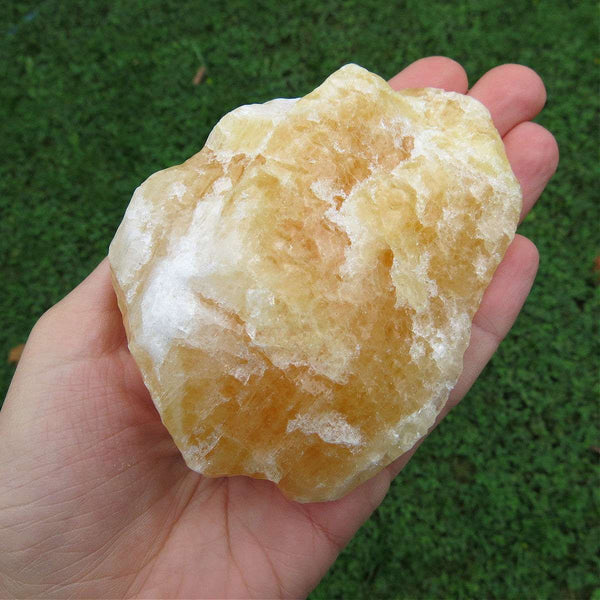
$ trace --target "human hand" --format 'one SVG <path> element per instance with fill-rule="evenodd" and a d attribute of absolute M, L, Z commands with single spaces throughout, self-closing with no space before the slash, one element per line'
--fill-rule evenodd
<path fill-rule="evenodd" d="M 414 449 L 344 498 L 334 502 L 302 505 L 285 499 L 272 483 L 241 477 L 208 479 L 188 469 L 158 416 L 127 347 L 125 334 L 106 259 L 82 284 L 41 318 L 31 333 L 0 416 L 0 595 L 30 597 L 211 597 L 304 597 L 319 581 L 342 548 L 384 497 L 392 478 L 407 463 Z M 488 106 L 523 191 L 525 217 L 557 167 L 558 150 L 552 134 L 530 121 L 543 107 L 546 92 L 538 75 L 523 66 L 505 65 L 487 72 L 468 93 Z M 512 325 L 531 287 L 537 268 L 537 251 L 531 242 L 517 234 L 489 287 L 473 323 L 471 342 L 464 358 L 464 371 L 438 421 L 463 397 Z M 467 93 L 467 79 L 462 67 L 447 58 L 433 57 L 415 62 L 390 81 L 393 88 L 432 86 Z"/>

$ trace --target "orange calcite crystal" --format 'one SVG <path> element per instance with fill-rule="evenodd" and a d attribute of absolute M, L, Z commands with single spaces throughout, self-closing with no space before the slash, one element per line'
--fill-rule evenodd
<path fill-rule="evenodd" d="M 338 499 L 412 447 L 430 428 L 462 371 L 462 356 L 469 342 L 471 321 L 489 282 L 515 232 L 521 205 L 521 193 L 487 109 L 474 99 L 430 88 L 394 92 L 383 79 L 357 66 L 347 64 L 306 97 L 240 107 L 220 119 L 202 150 L 182 164 L 151 175 L 135 192 L 109 250 L 112 272 L 131 350 L 164 423 L 189 466 L 207 476 L 245 475 L 274 481 L 285 495 L 300 502 Z"/>

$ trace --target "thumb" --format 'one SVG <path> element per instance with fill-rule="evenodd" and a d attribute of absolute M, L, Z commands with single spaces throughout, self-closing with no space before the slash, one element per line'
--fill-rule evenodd
<path fill-rule="evenodd" d="M 37 367 L 47 367 L 53 364 L 72 360 L 95 359 L 110 353 L 126 343 L 125 333 L 112 284 L 108 259 L 105 258 L 88 277 L 62 300 L 47 311 L 40 319 L 33 330 L 25 350 L 34 343 L 40 360 L 44 360 L 46 364 L 38 364 Z"/>

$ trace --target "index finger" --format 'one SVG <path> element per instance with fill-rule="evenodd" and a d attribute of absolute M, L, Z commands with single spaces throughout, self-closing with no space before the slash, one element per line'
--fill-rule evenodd
<path fill-rule="evenodd" d="M 392 78 L 389 82 L 390 86 L 396 90 L 411 88 L 433 87 L 465 94 L 468 88 L 468 81 L 466 73 L 462 66 L 452 59 L 441 56 L 432 56 L 415 61 Z"/>

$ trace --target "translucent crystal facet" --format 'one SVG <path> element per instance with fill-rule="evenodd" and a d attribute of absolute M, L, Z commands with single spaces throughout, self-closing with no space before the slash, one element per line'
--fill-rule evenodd
<path fill-rule="evenodd" d="M 432 425 L 461 371 L 472 319 L 491 278 L 515 232 L 522 196 L 488 112 L 477 100 L 432 88 L 394 92 L 383 79 L 357 66 L 347 64 L 306 97 L 241 107 L 224 116 L 212 131 L 203 149 L 184 163 L 153 175 L 136 190 L 108 253 L 131 350 L 162 419 L 189 466 L 207 476 L 242 475 L 273 480 L 288 497 L 301 501 L 323 501 L 340 497 L 408 450 Z"/>

